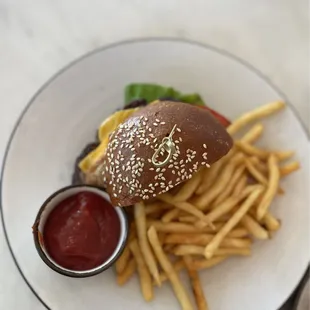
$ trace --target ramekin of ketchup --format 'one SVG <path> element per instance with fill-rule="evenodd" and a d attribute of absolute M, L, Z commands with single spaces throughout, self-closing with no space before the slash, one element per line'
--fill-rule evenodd
<path fill-rule="evenodd" d="M 35 245 L 40 256 L 49 267 L 61 274 L 73 277 L 86 277 L 95 275 L 109 268 L 119 256 L 122 252 L 128 237 L 128 226 L 126 214 L 123 208 L 111 206 L 108 194 L 101 189 L 96 187 L 85 185 L 78 185 L 63 188 L 51 195 L 44 203 L 39 211 L 33 226 L 33 232 Z"/>

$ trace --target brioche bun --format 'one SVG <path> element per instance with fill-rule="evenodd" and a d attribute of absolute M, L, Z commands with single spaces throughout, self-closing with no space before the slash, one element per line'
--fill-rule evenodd
<path fill-rule="evenodd" d="M 100 182 L 104 184 L 113 204 L 117 206 L 128 206 L 144 200 L 148 200 L 168 191 L 182 182 L 187 180 L 202 167 L 208 167 L 227 154 L 233 144 L 232 139 L 225 129 L 208 111 L 185 103 L 165 101 L 157 103 L 140 109 L 123 122 L 111 135 L 99 176 Z M 168 151 L 162 148 L 154 158 L 154 154 L 160 147 L 164 138 L 170 136 L 173 144 L 170 158 Z M 160 167 L 157 165 L 166 160 L 166 164 Z"/>

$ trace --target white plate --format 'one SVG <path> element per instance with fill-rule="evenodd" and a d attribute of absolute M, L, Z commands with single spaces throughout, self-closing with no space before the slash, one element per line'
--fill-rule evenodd
<path fill-rule="evenodd" d="M 2 179 L 2 198 L 3 218 L 10 247 L 20 269 L 29 284 L 46 306 L 54 310 L 111 309 L 180 309 L 168 283 L 165 289 L 157 290 L 154 302 L 146 304 L 141 297 L 137 279 L 133 279 L 128 286 L 120 288 L 116 285 L 112 270 L 89 279 L 73 279 L 62 276 L 49 269 L 40 259 L 33 244 L 31 228 L 39 207 L 46 197 L 59 188 L 69 184 L 74 160 L 85 144 L 93 139 L 96 128 L 104 118 L 123 105 L 123 89 L 126 84 L 132 82 L 154 82 L 175 87 L 185 92 L 199 92 L 210 106 L 232 118 L 267 102 L 283 98 L 277 90 L 252 68 L 224 52 L 198 44 L 175 40 L 154 39 L 126 42 L 98 50 L 80 59 L 60 72 L 36 94 L 18 122 L 7 151 Z M 285 179 L 283 183 L 286 195 L 277 198 L 272 208 L 284 225 L 272 241 L 256 243 L 253 249 L 253 256 L 245 259 L 231 259 L 221 265 L 202 273 L 202 280 L 211 310 L 275 310 L 286 300 L 301 279 L 309 261 L 308 207 L 309 175 L 309 144 L 306 133 L 293 111 L 289 108 L 264 122 L 267 130 L 262 144 L 269 147 L 295 150 L 304 169 Z"/>

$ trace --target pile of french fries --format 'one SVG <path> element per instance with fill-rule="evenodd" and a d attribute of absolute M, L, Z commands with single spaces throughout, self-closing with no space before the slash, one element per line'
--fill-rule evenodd
<path fill-rule="evenodd" d="M 169 281 L 183 310 L 195 309 L 188 294 L 178 275 L 181 270 L 187 271 L 191 284 L 196 303 L 197 309 L 202 310 L 208 309 L 207 303 L 199 277 L 198 271 L 216 266 L 230 257 L 235 256 L 250 256 L 252 243 L 255 239 L 266 240 L 270 239 L 273 233 L 281 227 L 281 222 L 270 212 L 270 206 L 277 195 L 283 195 L 284 191 L 279 184 L 281 179 L 300 168 L 299 161 L 284 162 L 289 159 L 295 154 L 291 151 L 266 150 L 253 145 L 263 133 L 264 128 L 260 122 L 253 124 L 240 139 L 235 139 L 234 146 L 228 154 L 208 169 L 204 168 L 197 173 L 188 181 L 158 197 L 156 201 L 136 204 L 132 211 L 134 220 L 131 224 L 131 228 L 127 246 L 115 265 L 117 277 L 117 283 L 121 286 L 128 282 L 137 271 L 139 277 L 142 295 L 146 301 L 151 301 L 154 297 L 154 286 L 160 287 L 165 281 Z M 252 123 L 272 114 L 284 108 L 285 104 L 281 102 L 273 102 L 243 115 L 231 124 L 227 129 L 232 136 Z"/>

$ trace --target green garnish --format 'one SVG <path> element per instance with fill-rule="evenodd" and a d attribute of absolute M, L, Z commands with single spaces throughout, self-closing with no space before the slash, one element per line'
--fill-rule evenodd
<path fill-rule="evenodd" d="M 195 105 L 201 106 L 205 106 L 205 105 L 200 95 L 195 93 L 191 94 L 183 94 L 171 87 L 167 87 L 159 85 L 153 84 L 142 84 L 139 83 L 135 84 L 130 84 L 126 86 L 125 91 L 125 106 L 135 100 L 140 99 L 145 99 L 149 103 L 156 100 L 164 98 L 179 100 L 183 102 Z"/>

